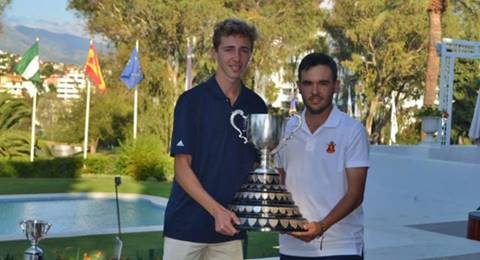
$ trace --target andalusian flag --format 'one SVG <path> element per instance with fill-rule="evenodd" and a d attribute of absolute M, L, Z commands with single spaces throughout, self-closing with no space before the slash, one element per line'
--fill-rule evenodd
<path fill-rule="evenodd" d="M 15 71 L 19 74 L 24 78 L 33 82 L 36 83 L 40 83 L 39 58 L 39 46 L 37 40 L 32 46 L 22 57 L 20 62 L 15 66 Z M 34 84 L 39 85 L 41 84 Z"/>
<path fill-rule="evenodd" d="M 85 66 L 85 73 L 89 76 L 91 80 L 99 89 L 102 92 L 106 90 L 106 86 L 101 72 L 100 65 L 98 61 L 98 57 L 96 53 L 93 43 L 91 39 L 89 49 Z"/>

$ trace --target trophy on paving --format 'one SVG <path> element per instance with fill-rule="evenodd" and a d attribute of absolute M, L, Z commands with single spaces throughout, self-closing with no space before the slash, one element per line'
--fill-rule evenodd
<path fill-rule="evenodd" d="M 39 241 L 44 238 L 52 225 L 44 221 L 38 220 L 24 220 L 19 223 L 22 230 L 25 234 L 28 240 L 30 240 L 32 246 L 25 251 L 24 256 L 24 260 L 39 260 L 43 259 L 43 250 L 40 248 L 38 246 Z"/>
<path fill-rule="evenodd" d="M 251 142 L 261 153 L 260 167 L 249 173 L 247 184 L 242 185 L 239 191 L 235 194 L 234 199 L 229 207 L 240 219 L 239 229 L 262 231 L 278 231 L 282 232 L 303 231 L 303 226 L 308 222 L 302 216 L 294 202 L 290 193 L 286 189 L 284 185 L 280 184 L 280 177 L 278 172 L 272 165 L 272 155 L 279 151 L 301 126 L 301 117 L 297 115 L 293 115 L 298 118 L 298 122 L 295 128 L 288 134 L 284 134 L 286 126 L 284 117 L 265 114 L 252 114 L 245 116 L 243 110 L 236 110 L 231 114 L 230 121 L 231 125 L 239 132 L 239 138 L 243 139 L 244 143 Z M 238 114 L 244 118 L 244 132 L 237 127 L 235 123 L 235 118 Z M 286 136 L 281 140 L 282 135 Z"/>

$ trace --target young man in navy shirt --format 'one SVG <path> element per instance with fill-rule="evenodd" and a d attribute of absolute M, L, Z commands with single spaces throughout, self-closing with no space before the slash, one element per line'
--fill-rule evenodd
<path fill-rule="evenodd" d="M 179 97 L 175 109 L 171 150 L 171 154 L 175 159 L 175 177 L 170 198 L 165 213 L 164 233 L 165 237 L 164 250 L 164 260 L 193 259 L 243 259 L 241 241 L 245 235 L 235 228 L 234 223 L 239 224 L 239 219 L 227 207 L 242 184 L 246 182 L 248 173 L 252 168 L 257 155 L 255 148 L 250 144 L 244 144 L 238 137 L 230 123 L 231 112 L 237 109 L 243 110 L 246 114 L 268 112 L 264 102 L 257 94 L 245 87 L 241 80 L 252 55 L 254 42 L 258 37 L 255 27 L 237 19 L 227 19 L 217 24 L 214 29 L 212 54 L 217 63 L 216 73 L 207 81 L 187 91 Z"/>

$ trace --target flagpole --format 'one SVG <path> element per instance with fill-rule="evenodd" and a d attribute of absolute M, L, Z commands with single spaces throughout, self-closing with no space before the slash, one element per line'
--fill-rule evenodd
<path fill-rule="evenodd" d="M 138 88 L 139 87 L 135 86 L 134 95 L 134 119 L 133 134 L 133 138 L 136 139 L 137 135 L 137 125 L 138 107 Z M 136 40 L 136 48 L 138 54 L 139 48 L 139 42 L 140 41 Z"/>
<path fill-rule="evenodd" d="M 395 95 L 395 91 L 392 91 L 391 94 L 391 106 L 390 125 L 390 132 L 389 145 L 396 143 L 396 135 L 398 131 L 398 125 L 396 117 L 396 112 Z"/>
<path fill-rule="evenodd" d="M 353 117 L 352 101 L 351 96 L 351 87 L 349 84 L 348 88 L 348 92 L 347 107 L 347 114 L 352 117 Z"/>
<path fill-rule="evenodd" d="M 185 91 L 186 91 L 192 88 L 192 63 L 193 49 L 193 45 L 192 41 L 194 41 L 194 39 L 192 40 L 189 38 L 187 38 L 187 53 L 186 68 L 185 87 Z"/>
<path fill-rule="evenodd" d="M 37 94 L 37 90 L 35 85 L 34 87 L 34 91 L 32 109 L 32 114 L 31 133 L 31 138 L 30 157 L 30 161 L 32 162 L 34 161 L 35 147 L 35 132 L 36 112 Z M 36 40 L 38 44 L 39 41 L 39 38 L 37 36 Z M 36 84 L 33 82 L 32 80 L 32 84 Z"/>
<path fill-rule="evenodd" d="M 88 135 L 89 123 L 89 119 L 90 107 L 89 109 L 91 91 L 90 88 L 90 83 L 86 76 L 87 75 L 85 75 L 87 86 L 87 92 L 86 109 L 85 122 L 84 139 L 83 154 L 83 158 L 86 159 L 87 157 Z"/>
<path fill-rule="evenodd" d="M 30 161 L 33 162 L 34 160 L 35 141 L 35 130 L 36 112 L 37 95 L 37 91 L 35 90 L 34 89 L 33 101 L 33 105 L 31 129 L 31 142 L 30 157 Z"/>

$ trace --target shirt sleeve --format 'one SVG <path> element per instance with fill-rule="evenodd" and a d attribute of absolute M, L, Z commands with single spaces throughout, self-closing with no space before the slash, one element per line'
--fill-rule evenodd
<path fill-rule="evenodd" d="M 177 154 L 188 154 L 192 155 L 193 151 L 194 144 L 194 134 L 195 128 L 194 121 L 195 121 L 192 115 L 192 102 L 189 102 L 186 95 L 181 95 L 178 100 L 175 107 L 174 114 L 174 120 L 172 136 L 171 141 L 171 146 L 170 155 L 173 156 Z"/>
<path fill-rule="evenodd" d="M 357 123 L 353 133 L 352 136 L 351 142 L 350 142 L 346 152 L 346 161 L 345 168 L 365 167 L 369 167 L 369 143 L 366 131 L 361 124 Z"/>

